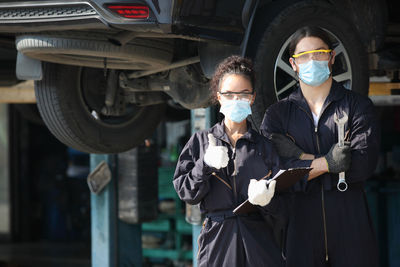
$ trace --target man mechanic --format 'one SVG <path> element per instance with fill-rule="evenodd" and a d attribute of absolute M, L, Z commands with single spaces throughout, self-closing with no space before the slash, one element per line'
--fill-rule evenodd
<path fill-rule="evenodd" d="M 285 200 L 288 204 L 288 219 L 286 227 L 286 243 L 283 251 L 286 258 L 286 266 L 306 267 L 321 266 L 343 267 L 366 266 L 378 266 L 378 251 L 376 239 L 367 204 L 364 189 L 364 181 L 371 176 L 376 167 L 380 138 L 377 120 L 372 102 L 367 98 L 347 89 L 332 79 L 332 66 L 335 60 L 335 52 L 325 31 L 316 27 L 305 27 L 298 30 L 292 37 L 289 47 L 291 65 L 299 79 L 299 87 L 290 95 L 267 109 L 261 127 L 263 135 L 270 137 L 282 159 L 298 158 L 306 161 L 313 169 L 308 176 L 296 184 L 292 189 L 294 193 Z M 338 120 L 347 117 L 344 127 L 346 141 L 343 146 L 338 143 Z M 348 188 L 340 191 L 337 187 L 339 177 L 343 171 Z M 297 166 L 285 166 L 288 168 Z"/>

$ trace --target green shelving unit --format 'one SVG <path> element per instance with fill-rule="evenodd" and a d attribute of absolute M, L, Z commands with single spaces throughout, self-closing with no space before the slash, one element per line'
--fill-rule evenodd
<path fill-rule="evenodd" d="M 148 223 L 142 223 L 142 231 L 163 232 L 169 232 L 171 229 L 171 225 L 169 220 L 167 219 L 159 219 Z"/>
<path fill-rule="evenodd" d="M 192 260 L 193 256 L 192 248 L 183 249 L 183 238 L 185 235 L 190 236 L 192 235 L 192 226 L 185 221 L 184 213 L 182 207 L 182 201 L 180 200 L 173 187 L 172 181 L 175 169 L 175 167 L 159 167 L 158 172 L 159 176 L 158 179 L 159 199 L 163 200 L 167 199 L 175 201 L 175 213 L 160 213 L 156 221 L 146 223 L 142 223 L 142 234 L 149 234 L 168 235 L 174 239 L 174 244 L 173 248 L 162 248 L 162 245 L 158 248 L 143 248 L 143 257 L 154 258 L 162 258 L 174 260 Z"/>

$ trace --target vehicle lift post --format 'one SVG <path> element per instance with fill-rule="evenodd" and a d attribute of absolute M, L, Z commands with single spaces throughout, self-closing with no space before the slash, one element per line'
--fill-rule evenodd
<path fill-rule="evenodd" d="M 102 161 L 106 162 L 111 172 L 111 179 L 101 192 L 97 194 L 91 193 L 91 223 L 92 245 L 92 267 L 133 266 L 140 267 L 142 263 L 141 230 L 140 224 L 128 224 L 118 219 L 118 202 L 117 204 L 118 188 L 117 182 L 118 172 L 118 155 L 103 155 L 91 154 L 90 162 L 92 172 Z M 215 112 L 211 107 L 204 109 L 191 110 L 191 128 L 193 133 L 205 129 L 210 128 L 212 123 L 215 119 L 213 115 Z M 192 226 L 193 246 L 193 266 L 197 266 L 196 258 L 198 247 L 197 241 L 201 228 L 201 222 Z"/>
<path fill-rule="evenodd" d="M 141 228 L 140 224 L 129 224 L 122 221 L 118 218 L 118 178 L 118 156 L 114 154 L 112 155 L 101 155 L 91 154 L 90 159 L 90 164 L 92 172 L 102 161 L 106 162 L 111 172 L 111 181 L 106 185 L 102 191 L 97 194 L 91 193 L 91 254 L 92 261 L 91 265 L 94 267 L 112 267 L 133 266 L 138 267 L 142 266 L 142 255 L 141 232 Z"/>

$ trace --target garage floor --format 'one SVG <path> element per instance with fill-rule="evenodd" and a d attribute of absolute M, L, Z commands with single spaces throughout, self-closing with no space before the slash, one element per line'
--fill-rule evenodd
<path fill-rule="evenodd" d="M 72 266 L 79 267 L 91 267 L 90 258 L 90 244 L 74 243 L 67 243 L 33 242 L 31 243 L 5 244 L 0 244 L 0 266 L 3 266 L 1 262 L 8 262 L 8 266 L 29 267 L 35 266 L 48 267 L 68 267 Z"/>

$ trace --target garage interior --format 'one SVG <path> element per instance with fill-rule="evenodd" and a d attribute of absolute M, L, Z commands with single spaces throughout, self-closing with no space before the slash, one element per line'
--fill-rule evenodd
<path fill-rule="evenodd" d="M 187 206 L 179 200 L 172 186 L 172 177 L 180 151 L 193 131 L 209 127 L 212 123 L 221 119 L 215 109 L 171 112 L 142 146 L 118 155 L 90 155 L 67 147 L 56 139 L 43 124 L 31 96 L 30 100 L 25 100 L 18 104 L 6 99 L 0 106 L 0 266 L 24 267 L 37 266 L 196 266 L 192 262 L 196 252 L 196 237 L 201 226 L 188 224 L 188 221 L 198 223 L 202 222 L 195 207 Z M 378 165 L 373 176 L 366 184 L 367 199 L 379 243 L 381 266 L 400 266 L 400 197 L 400 104 L 396 102 L 399 83 L 371 85 L 370 96 L 374 101 L 381 125 L 381 147 Z M 91 193 L 86 178 L 103 160 L 109 165 L 112 178 L 98 194 Z M 94 263 L 93 254 L 100 255 L 97 260 L 104 263 Z"/>

